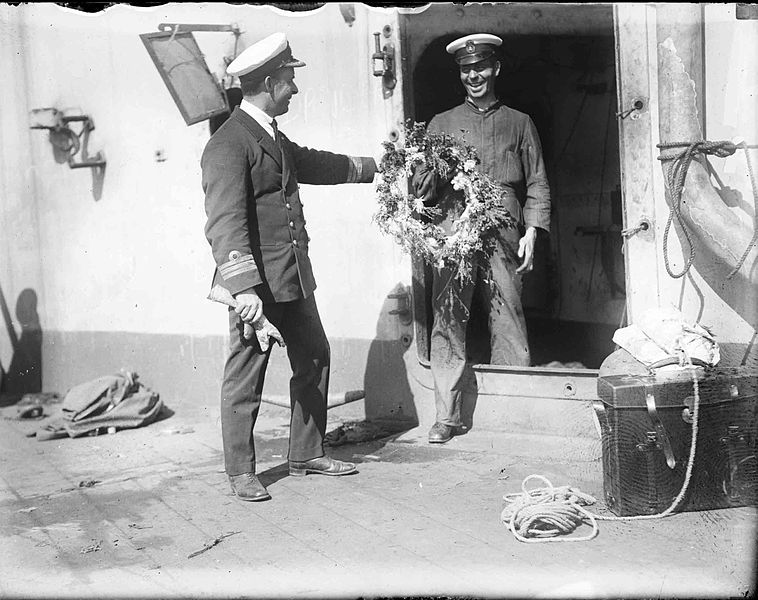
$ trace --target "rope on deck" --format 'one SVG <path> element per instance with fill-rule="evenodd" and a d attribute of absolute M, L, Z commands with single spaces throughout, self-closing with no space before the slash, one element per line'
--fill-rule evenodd
<path fill-rule="evenodd" d="M 501 514 L 501 519 L 519 541 L 530 543 L 587 541 L 593 539 L 599 532 L 597 521 L 629 521 L 659 519 L 668 516 L 674 512 L 683 499 L 689 487 L 696 453 L 700 399 L 699 384 L 695 367 L 687 355 L 683 353 L 681 365 L 690 367 L 692 373 L 694 404 L 690 450 L 684 480 L 679 493 L 668 508 L 654 515 L 616 516 L 596 515 L 583 507 L 595 503 L 596 499 L 592 496 L 569 486 L 554 487 L 548 479 L 540 475 L 534 474 L 527 476 L 522 482 L 522 493 L 505 494 L 506 506 Z M 555 537 L 571 533 L 585 522 L 592 526 L 592 531 L 585 536 L 565 537 Z M 547 486 L 528 490 L 526 483 L 533 479 L 542 480 Z"/>
<path fill-rule="evenodd" d="M 554 487 L 548 479 L 540 475 L 531 474 L 522 481 L 522 492 L 504 495 L 507 505 L 501 515 L 501 519 L 506 523 L 513 534 L 519 541 L 533 543 L 557 541 L 566 542 L 586 541 L 596 537 L 598 530 L 595 516 L 582 507 L 596 502 L 595 498 L 569 486 Z M 592 526 L 592 532 L 586 536 L 557 538 L 556 535 L 570 533 L 583 523 L 586 518 Z M 533 479 L 538 479 L 544 482 L 546 486 L 527 490 L 527 482 Z"/>

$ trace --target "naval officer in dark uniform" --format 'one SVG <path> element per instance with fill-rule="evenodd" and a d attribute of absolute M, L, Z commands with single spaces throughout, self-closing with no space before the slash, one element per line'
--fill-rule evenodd
<path fill-rule="evenodd" d="M 294 58 L 285 35 L 277 32 L 249 47 L 228 66 L 227 73 L 239 77 L 244 99 L 208 142 L 201 159 L 207 221 L 205 231 L 217 266 L 213 284 L 226 288 L 235 297 L 238 307 L 228 312 L 232 344 L 224 370 L 221 394 L 221 419 L 226 471 L 233 491 L 240 500 L 255 501 L 271 498 L 256 476 L 253 430 L 261 401 L 265 373 L 271 350 L 262 351 L 256 337 L 248 341 L 243 334 L 243 323 L 253 324 L 264 315 L 282 333 L 292 370 L 290 393 L 292 409 L 288 457 L 290 475 L 308 474 L 343 475 L 355 472 L 355 465 L 325 457 L 323 447 L 326 423 L 330 352 L 313 295 L 316 286 L 308 253 L 309 240 L 297 183 L 324 184 L 371 182 L 377 169 L 373 158 L 349 156 L 304 148 L 292 142 L 277 127 L 275 117 L 287 113 L 292 96 L 299 91 L 294 81 L 296 68 L 306 64 Z"/>

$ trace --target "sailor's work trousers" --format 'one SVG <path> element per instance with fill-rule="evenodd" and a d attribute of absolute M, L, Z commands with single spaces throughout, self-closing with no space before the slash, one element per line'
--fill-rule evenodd
<path fill-rule="evenodd" d="M 462 284 L 453 278 L 454 273 L 450 268 L 433 269 L 432 303 L 434 314 L 434 323 L 431 337 L 430 352 L 431 371 L 434 379 L 437 422 L 454 427 L 461 426 L 462 383 L 466 365 L 466 331 L 475 291 L 480 292 L 485 304 L 489 310 L 488 317 L 491 345 L 491 364 L 521 366 L 529 366 L 530 362 L 526 325 L 521 302 L 522 278 L 516 271 L 521 262 L 514 248 L 518 241 L 503 241 L 494 252 L 489 261 L 484 261 L 476 268 L 472 281 Z"/>

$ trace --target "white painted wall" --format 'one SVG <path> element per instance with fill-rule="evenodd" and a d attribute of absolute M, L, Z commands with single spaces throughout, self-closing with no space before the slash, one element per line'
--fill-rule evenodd
<path fill-rule="evenodd" d="M 290 13 L 263 6 L 215 4 L 170 4 L 155 9 L 117 5 L 97 14 L 85 14 L 48 3 L 16 6 L 0 5 L 0 159 L 0 284 L 12 313 L 18 293 L 29 286 L 38 292 L 42 331 L 79 332 L 128 332 L 153 334 L 226 335 L 225 310 L 205 300 L 214 265 L 203 232 L 204 216 L 199 160 L 209 136 L 207 122 L 187 127 L 138 36 L 156 30 L 160 22 L 239 24 L 243 30 L 242 48 L 276 29 L 288 33 L 295 55 L 309 63 L 296 73 L 300 91 L 280 127 L 298 143 L 339 152 L 378 156 L 389 127 L 399 123 L 400 83 L 393 99 L 383 100 L 379 79 L 371 76 L 372 33 L 395 21 L 393 9 L 371 9 L 356 3 L 356 21 L 348 27 L 335 3 L 310 13 Z M 410 270 L 407 258 L 371 222 L 374 206 L 372 185 L 304 186 L 303 196 L 319 290 L 317 296 L 326 330 L 331 338 L 398 339 L 395 321 L 386 319 L 386 295 L 400 282 L 408 283 Z M 755 105 L 758 22 L 734 20 L 734 5 L 705 5 L 707 133 L 709 140 L 741 136 L 749 143 L 758 143 Z M 56 162 L 46 132 L 28 130 L 30 109 L 50 107 L 93 117 L 96 128 L 89 141 L 91 154 L 103 150 L 108 163 L 100 192 L 89 169 L 72 170 Z M 707 289 L 702 322 L 714 326 L 721 340 L 748 342 L 755 332 Z M 233 52 L 234 36 L 224 33 L 197 33 L 197 39 L 213 73 L 223 75 L 223 57 Z M 715 163 L 726 184 L 738 189 L 748 201 L 752 196 L 742 154 Z M 696 317 L 700 305 L 695 290 L 688 286 L 681 302 L 688 316 Z M 663 298 L 676 304 L 681 296 L 680 282 L 662 284 Z M 6 330 L 0 331 L 0 361 L 7 367 L 11 352 Z M 656 196 L 656 214 L 665 215 L 667 210 L 662 194 Z M 164 152 L 166 162 L 155 162 L 156 149 Z"/>
<path fill-rule="evenodd" d="M 16 302 L 19 295 L 26 288 L 34 289 L 39 296 L 42 285 L 37 206 L 36 181 L 30 144 L 34 132 L 18 125 L 27 122 L 27 74 L 18 57 L 26 52 L 25 24 L 16 17 L 18 9 L 0 3 L 0 108 L 0 289 L 12 320 L 16 320 Z M 20 327 L 14 327 L 14 333 L 10 333 L 4 318 L 0 314 L 0 365 L 7 370 L 13 355 L 13 338 L 21 335 Z"/>
<path fill-rule="evenodd" d="M 663 170 L 657 157 L 660 153 L 655 145 L 660 142 L 658 83 L 658 37 L 669 18 L 697 32 L 704 17 L 704 46 L 702 58 L 705 89 L 705 137 L 709 140 L 731 139 L 740 132 L 749 143 L 756 143 L 755 91 L 756 87 L 755 50 L 758 40 L 758 24 L 754 21 L 736 21 L 733 5 L 655 4 L 619 3 L 615 6 L 621 38 L 623 106 L 629 106 L 633 98 L 640 95 L 649 97 L 649 108 L 641 114 L 639 120 L 628 119 L 620 125 L 630 147 L 625 158 L 627 226 L 635 226 L 643 216 L 653 220 L 653 230 L 631 237 L 627 243 L 628 303 L 631 321 L 636 323 L 645 311 L 664 305 L 679 307 L 687 320 L 709 326 L 724 350 L 725 364 L 756 363 L 755 329 L 719 297 L 720 290 L 711 288 L 694 266 L 684 278 L 672 279 L 665 269 L 663 240 L 665 227 L 670 211 L 666 198 Z M 745 166 L 744 152 L 725 159 L 710 158 L 710 162 L 721 174 L 725 184 L 737 188 L 750 206 L 754 202 Z M 684 258 L 677 234 L 673 230 L 667 239 L 672 270 L 676 273 L 682 269 Z M 740 218 L 753 220 L 751 212 L 738 207 Z M 748 299 L 758 312 L 758 295 Z M 639 130 L 639 123 L 644 124 L 646 131 Z"/>
<path fill-rule="evenodd" d="M 704 131 L 706 140 L 733 140 L 741 138 L 749 144 L 758 144 L 758 71 L 755 64 L 758 53 L 758 21 L 735 19 L 735 4 L 721 4 L 709 3 L 702 6 L 704 18 L 704 72 L 705 104 Z M 659 276 L 662 283 L 662 299 L 680 307 L 689 319 L 694 320 L 699 317 L 700 322 L 711 327 L 720 342 L 733 342 L 748 344 L 755 335 L 755 330 L 742 318 L 726 305 L 693 268 L 691 281 L 687 278 L 673 280 L 667 275 L 661 259 L 659 263 Z M 724 159 L 708 157 L 725 185 L 739 192 L 748 207 L 756 208 L 744 151 L 740 150 L 732 156 Z M 682 254 L 676 235 L 669 235 L 673 271 L 678 272 L 683 265 Z M 656 207 L 659 229 L 658 243 L 662 244 L 662 231 L 669 208 L 660 194 Z M 753 213 L 744 206 L 731 208 L 732 212 L 752 227 Z M 758 176 L 758 149 L 751 149 L 751 157 Z"/>
<path fill-rule="evenodd" d="M 303 145 L 350 154 L 379 156 L 387 128 L 379 80 L 371 75 L 370 55 L 374 47 L 368 20 L 384 13 L 357 5 L 355 24 L 347 25 L 335 3 L 309 13 L 291 13 L 264 6 L 213 4 L 173 4 L 151 9 L 117 5 L 97 14 L 87 14 L 44 3 L 2 8 L 2 61 L 4 81 L 27 81 L 3 94 L 3 156 L 15 158 L 3 164 L 2 189 L 18 192 L 2 203 L 3 232 L 17 228 L 16 221 L 32 231 L 30 236 L 2 237 L 3 250 L 14 258 L 12 268 L 4 260 L 0 275 L 15 292 L 26 272 L 39 293 L 43 331 L 122 331 L 158 334 L 225 334 L 226 310 L 205 300 L 213 272 L 213 262 L 203 229 L 205 219 L 199 160 L 209 134 L 207 121 L 187 127 L 138 35 L 156 31 L 159 22 L 237 24 L 244 30 L 239 50 L 275 30 L 286 31 L 295 55 L 308 64 L 296 73 L 300 91 L 280 125 L 290 138 Z M 409 263 L 371 222 L 374 185 L 339 186 L 304 186 L 303 193 L 322 317 L 330 336 L 374 339 L 384 298 L 399 281 L 409 281 Z M 96 123 L 90 139 L 90 154 L 102 150 L 108 164 L 99 198 L 90 169 L 73 170 L 55 162 L 46 132 L 27 129 L 29 109 L 53 106 L 70 114 L 88 114 Z M 233 53 L 234 37 L 229 33 L 196 33 L 196 38 L 213 73 L 223 76 L 223 56 Z M 162 150 L 167 161 L 156 162 L 155 151 Z"/>
<path fill-rule="evenodd" d="M 736 20 L 734 3 L 708 3 L 703 6 L 705 21 L 705 89 L 706 111 L 704 128 L 706 140 L 742 140 L 751 145 L 758 145 L 758 20 Z M 754 211 L 758 209 L 751 184 L 745 150 L 740 150 L 732 156 L 724 159 L 714 157 L 710 160 L 725 185 L 739 192 L 745 204 L 731 209 L 736 216 L 753 228 L 754 224 Z M 718 298 L 708 296 L 702 322 L 714 325 L 714 331 L 719 331 L 724 339 L 748 343 L 755 340 L 755 330 L 736 314 Z M 758 148 L 748 149 L 755 174 L 758 178 Z M 686 306 L 694 310 L 700 303 L 691 289 Z M 758 312 L 758 290 L 753 289 L 753 304 Z M 749 260 L 743 269 L 751 269 Z"/>
<path fill-rule="evenodd" d="M 749 144 L 758 145 L 758 66 L 755 61 L 758 56 L 758 20 L 737 20 L 735 16 L 736 6 L 730 3 L 718 4 L 704 4 L 705 26 L 706 139 L 714 140 L 741 138 Z M 744 152 L 739 152 L 732 157 L 725 159 L 713 158 L 712 162 L 719 172 L 725 184 L 740 191 L 748 201 L 753 197 Z M 753 166 L 758 168 L 758 150 L 752 149 Z M 745 211 L 735 211 L 742 219 L 747 217 Z"/>

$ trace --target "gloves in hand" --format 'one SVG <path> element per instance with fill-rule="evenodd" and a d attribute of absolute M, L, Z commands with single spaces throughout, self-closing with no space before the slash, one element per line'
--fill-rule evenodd
<path fill-rule="evenodd" d="M 269 338 L 273 338 L 280 347 L 284 347 L 285 343 L 280 332 L 264 315 L 259 318 L 254 324 L 252 328 L 256 336 L 262 351 L 267 351 L 270 344 Z M 247 339 L 252 338 L 253 332 L 249 323 L 245 323 L 243 336 Z"/>
<path fill-rule="evenodd" d="M 282 348 L 286 345 L 281 334 L 277 328 L 263 315 L 262 315 L 252 326 L 249 322 L 244 322 L 244 326 L 243 335 L 245 339 L 252 339 L 254 334 L 258 341 L 262 351 L 268 350 L 270 343 L 269 338 L 273 338 Z M 208 299 L 221 303 L 236 309 L 238 304 L 237 301 L 228 290 L 217 284 L 213 286 L 208 296 Z"/>

